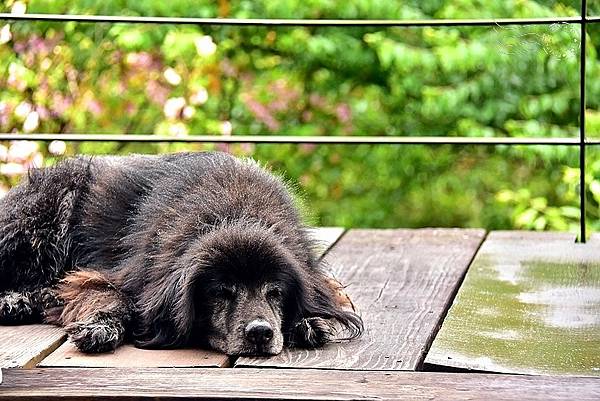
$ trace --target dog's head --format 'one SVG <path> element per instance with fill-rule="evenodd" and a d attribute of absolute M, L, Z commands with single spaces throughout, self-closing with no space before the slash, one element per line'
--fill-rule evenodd
<path fill-rule="evenodd" d="M 309 243 L 304 239 L 293 246 L 290 238 L 284 240 L 271 229 L 266 229 L 258 225 L 229 225 L 209 232 L 188 248 L 177 261 L 179 268 L 173 270 L 173 277 L 154 290 L 142 304 L 150 307 L 141 309 L 142 324 L 148 328 L 139 342 L 141 346 L 152 347 L 176 346 L 197 342 L 231 355 L 272 355 L 280 353 L 284 346 L 317 347 L 331 341 L 339 331 L 346 331 L 346 338 L 356 337 L 362 330 L 362 322 L 356 314 L 343 309 L 330 279 L 320 270 L 310 252 L 300 249 Z"/>

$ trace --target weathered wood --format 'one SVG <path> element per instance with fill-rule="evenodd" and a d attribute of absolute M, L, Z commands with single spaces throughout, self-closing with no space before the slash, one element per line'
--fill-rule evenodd
<path fill-rule="evenodd" d="M 62 329 L 54 326 L 44 325 L 26 325 L 24 326 L 0 326 L 0 367 L 6 368 L 21 367 L 33 367 L 42 359 L 57 348 L 66 339 L 66 335 Z"/>
<path fill-rule="evenodd" d="M 426 359 L 427 367 L 442 366 L 463 369 L 512 373 L 547 374 L 600 375 L 600 247 L 593 244 L 576 244 L 574 234 L 555 233 L 493 232 L 489 234 L 476 257 L 434 343 Z"/>
<path fill-rule="evenodd" d="M 600 233 L 592 233 L 587 242 L 588 244 L 592 245 L 596 245 L 596 246 L 600 245 Z"/>
<path fill-rule="evenodd" d="M 310 228 L 308 231 L 310 237 L 317 241 L 317 249 L 315 250 L 320 257 L 324 256 L 327 251 L 337 242 L 344 233 L 345 229 L 341 227 L 318 227 L 314 228 Z"/>
<path fill-rule="evenodd" d="M 0 400 L 48 400 L 52 399 L 75 400 L 108 398 L 121 400 L 190 398 L 197 399 L 262 399 L 295 400 L 303 399 L 338 400 L 437 399 L 454 400 L 479 399 L 492 400 L 558 400 L 562 399 L 597 400 L 600 396 L 600 381 L 593 378 L 568 378 L 501 375 L 410 372 L 379 372 L 333 371 L 288 369 L 282 370 L 260 369 L 70 369 L 9 370 L 5 372 L 4 382 L 0 387 Z"/>
<path fill-rule="evenodd" d="M 363 316 L 366 330 L 362 337 L 349 343 L 331 344 L 321 349 L 311 350 L 286 350 L 278 356 L 270 358 L 239 358 L 235 367 L 252 366 L 301 367 L 318 368 L 380 370 L 415 370 L 420 364 L 442 317 L 485 233 L 481 230 L 439 229 L 423 229 L 419 230 L 349 230 L 325 258 L 340 282 L 347 286 L 346 291 Z"/>
<path fill-rule="evenodd" d="M 37 365 L 41 367 L 224 367 L 229 365 L 229 358 L 225 355 L 213 351 L 197 349 L 151 350 L 140 349 L 128 344 L 117 348 L 114 353 L 86 354 L 79 352 L 71 342 L 67 342 Z"/>

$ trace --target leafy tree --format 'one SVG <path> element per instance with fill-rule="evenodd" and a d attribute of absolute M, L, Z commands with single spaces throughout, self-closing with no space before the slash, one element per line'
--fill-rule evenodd
<path fill-rule="evenodd" d="M 197 134 L 232 135 L 396 135 L 577 137 L 579 129 L 579 25 L 566 24 L 515 26 L 423 28 L 339 27 L 265 27 L 17 22 L 0 27 L 0 130 L 7 132 L 106 133 L 152 133 L 176 137 Z M 28 163 L 53 163 L 60 157 L 77 153 L 150 153 L 183 150 L 220 149 L 260 159 L 290 179 L 304 193 L 316 224 L 383 227 L 406 226 L 483 226 L 488 228 L 577 229 L 577 150 L 573 148 L 552 146 L 506 147 L 442 146 L 214 145 L 83 143 L 20 144 L 16 142 L 0 146 L 4 190 L 13 185 Z M 241 1 L 69 1 L 31 0 L 26 2 L 7 0 L 5 10 L 27 7 L 27 12 L 124 15 L 259 18 L 349 18 L 353 19 L 482 18 L 523 18 L 579 15 L 578 1 L 529 1 L 451 0 L 402 1 L 353 0 L 342 3 L 325 0 Z M 600 81 L 588 80 L 588 133 L 600 133 Z M 589 168 L 590 221 L 598 218 L 600 168 Z M 597 76 L 598 28 L 589 27 L 588 75 Z"/>

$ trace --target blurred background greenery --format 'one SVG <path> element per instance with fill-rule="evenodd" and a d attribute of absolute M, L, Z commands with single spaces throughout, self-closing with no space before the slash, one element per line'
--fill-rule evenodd
<path fill-rule="evenodd" d="M 492 137 L 574 137 L 578 136 L 580 26 L 567 24 L 533 26 L 412 28 L 258 27 L 22 22 L 0 22 L 0 132 L 161 134 L 175 137 L 198 134 L 231 135 L 426 135 Z M 303 193 L 315 224 L 354 227 L 400 227 L 445 226 L 578 231 L 578 150 L 561 146 L 424 146 L 248 145 L 28 142 L 0 142 L 0 195 L 16 184 L 30 165 L 48 165 L 65 156 L 76 154 L 121 154 L 220 149 L 261 160 L 286 177 Z M 367 0 L 240 0 L 100 1 L 4 0 L 2 12 L 253 18 L 329 18 L 384 19 L 555 17 L 579 15 L 580 1 L 567 0 L 433 0 L 389 1 Z M 600 29 L 590 24 L 588 31 L 587 135 L 600 136 L 600 88 L 598 54 Z M 593 148 L 588 152 L 588 220 L 593 230 L 600 227 L 600 160 Z M 600 13 L 600 1 L 590 1 L 590 14 Z"/>

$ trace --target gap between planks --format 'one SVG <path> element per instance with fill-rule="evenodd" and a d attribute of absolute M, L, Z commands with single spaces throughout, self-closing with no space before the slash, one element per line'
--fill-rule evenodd
<path fill-rule="evenodd" d="M 467 265 L 467 268 L 459 279 L 455 288 L 451 295 L 444 311 L 440 316 L 438 322 L 427 341 L 425 348 L 415 370 L 420 371 L 424 370 L 425 364 L 425 360 L 438 333 L 450 309 L 450 307 L 457 295 L 464 281 L 466 276 L 482 246 L 486 239 L 489 233 L 485 232 L 483 237 L 473 254 Z"/>

